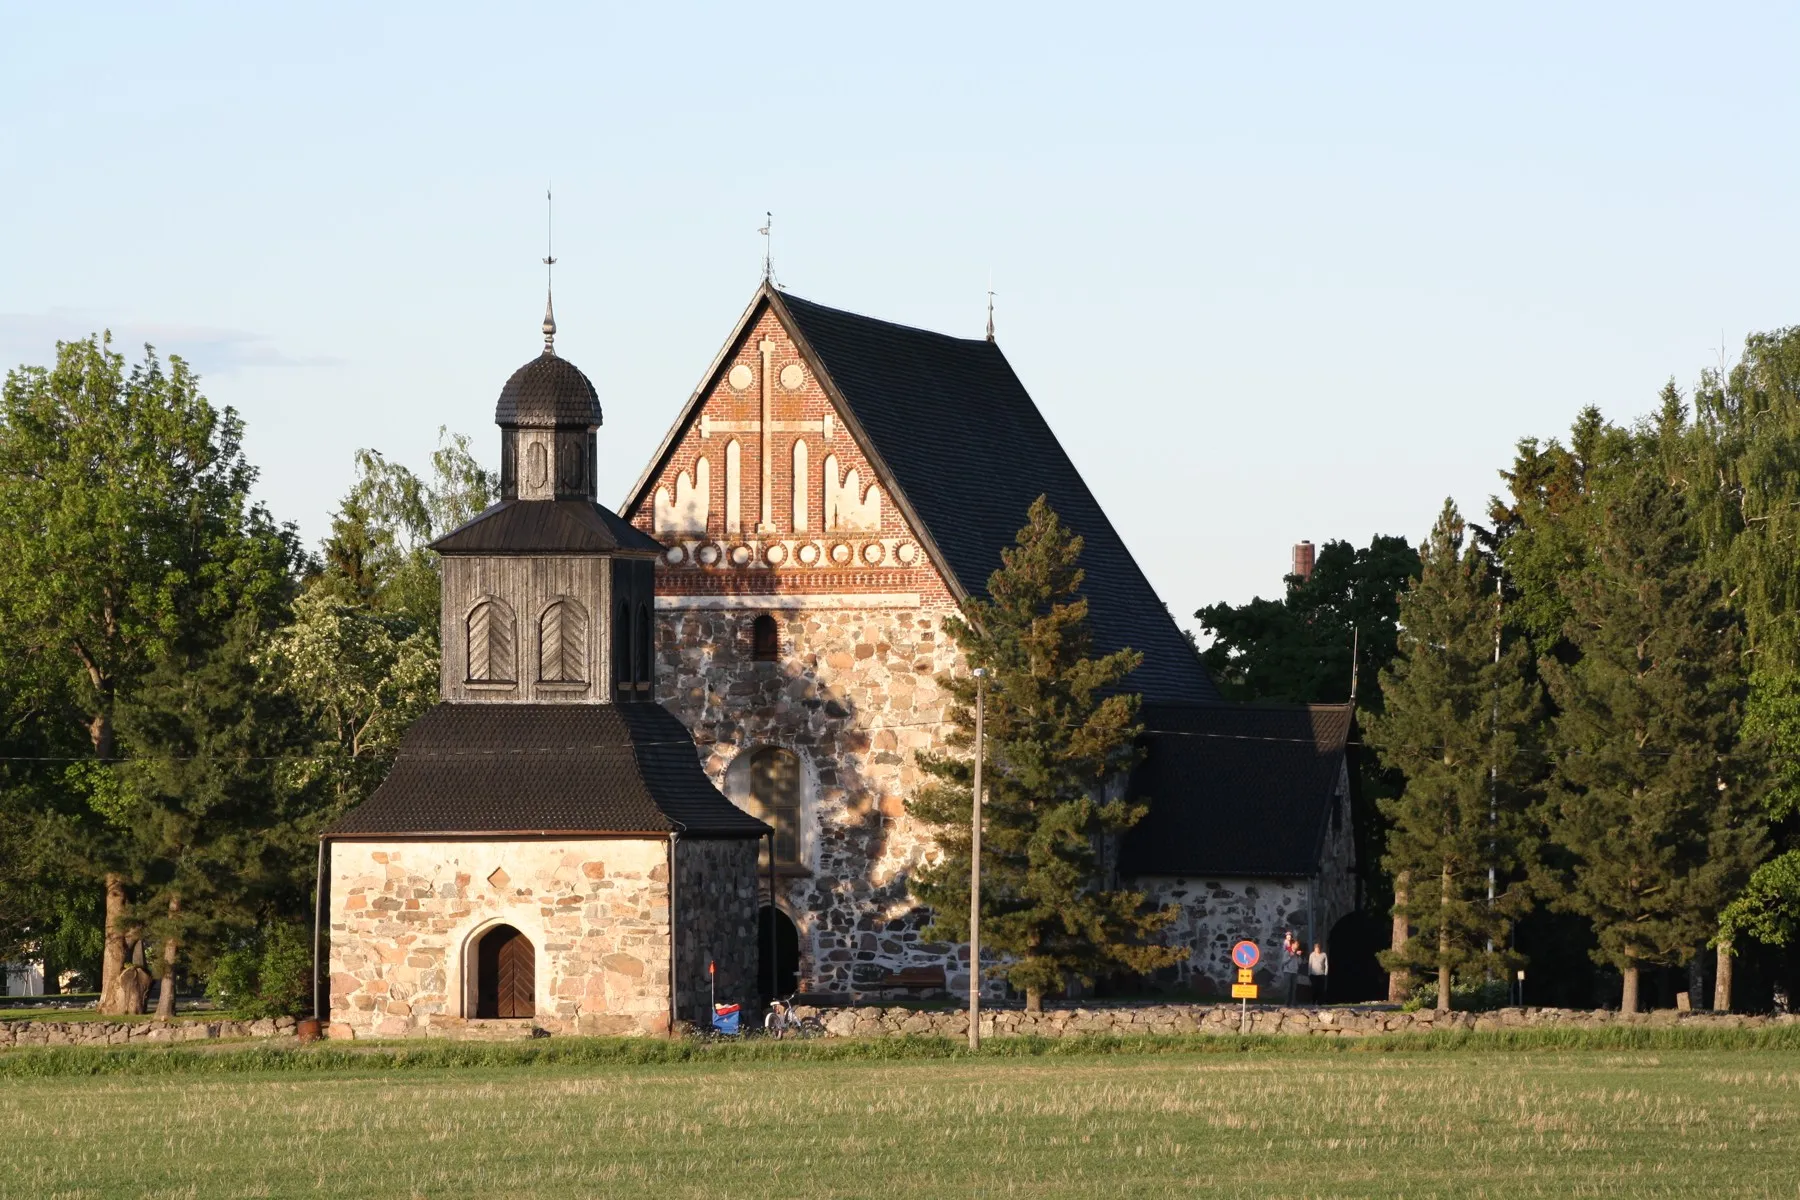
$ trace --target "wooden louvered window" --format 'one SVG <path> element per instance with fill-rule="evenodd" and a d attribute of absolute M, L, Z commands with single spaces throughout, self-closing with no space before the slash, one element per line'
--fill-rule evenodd
<path fill-rule="evenodd" d="M 636 632 L 637 647 L 635 678 L 640 698 L 649 699 L 652 689 L 654 645 L 654 635 L 649 606 L 639 605 Z"/>
<path fill-rule="evenodd" d="M 474 606 L 467 619 L 467 679 L 472 682 L 509 683 L 516 681 L 515 662 L 515 634 L 511 612 L 497 601 L 486 600 Z"/>
<path fill-rule="evenodd" d="M 612 632 L 612 668 L 618 697 L 621 701 L 633 699 L 631 609 L 626 603 L 620 603 L 616 610 Z"/>
<path fill-rule="evenodd" d="M 764 747 L 753 752 L 750 770 L 751 811 L 758 817 L 773 827 L 776 863 L 784 865 L 798 865 L 801 859 L 801 783 L 799 758 L 792 752 L 778 747 Z"/>
<path fill-rule="evenodd" d="M 499 925 L 484 934 L 477 948 L 477 1000 L 475 1016 L 479 1018 L 500 1019 L 530 1018 L 535 1016 L 535 950 L 529 939 L 517 929 L 509 925 Z"/>
<path fill-rule="evenodd" d="M 574 601 L 557 601 L 546 609 L 540 621 L 540 677 L 544 682 L 585 683 L 587 657 L 587 623 L 585 614 Z"/>

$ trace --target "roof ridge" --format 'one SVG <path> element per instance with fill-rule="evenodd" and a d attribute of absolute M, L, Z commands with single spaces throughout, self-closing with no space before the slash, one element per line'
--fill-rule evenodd
<path fill-rule="evenodd" d="M 947 340 L 961 344 L 992 346 L 998 351 L 997 345 L 984 337 L 964 337 L 901 322 L 893 321 L 848 309 L 839 308 L 784 291 L 779 294 L 785 302 L 797 301 L 803 305 L 888 328 Z"/>

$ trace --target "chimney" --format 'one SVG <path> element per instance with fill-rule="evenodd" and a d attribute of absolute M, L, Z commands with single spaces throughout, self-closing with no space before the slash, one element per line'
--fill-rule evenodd
<path fill-rule="evenodd" d="M 1291 575 L 1299 577 L 1303 581 L 1310 580 L 1314 567 L 1314 545 L 1308 540 L 1302 540 L 1293 547 Z"/>

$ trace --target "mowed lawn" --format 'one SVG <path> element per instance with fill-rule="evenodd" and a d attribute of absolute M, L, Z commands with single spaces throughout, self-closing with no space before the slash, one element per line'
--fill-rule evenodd
<path fill-rule="evenodd" d="M 736 1062 L 393 1070 L 0 1078 L 0 1197 L 238 1196 L 529 1197 L 648 1195 L 708 1197 L 1193 1196 L 1800 1196 L 1800 1050 L 1781 1050 L 1505 1051 L 1363 1054 L 1146 1054 L 873 1062 Z"/>

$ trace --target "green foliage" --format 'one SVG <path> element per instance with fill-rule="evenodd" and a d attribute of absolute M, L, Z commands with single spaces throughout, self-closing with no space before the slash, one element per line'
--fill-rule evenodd
<path fill-rule="evenodd" d="M 988 599 L 970 599 L 965 618 L 945 622 L 971 667 L 990 671 L 987 691 L 982 914 L 984 947 L 1009 960 L 1001 969 L 1012 984 L 1032 997 L 1061 991 L 1069 974 L 1090 982 L 1099 974 L 1123 968 L 1142 972 L 1179 960 L 1180 952 L 1148 942 L 1173 917 L 1173 910 L 1148 911 L 1143 894 L 1110 888 L 1102 873 L 1101 850 L 1141 819 L 1146 809 L 1119 796 L 1118 785 L 1136 758 L 1138 696 L 1121 690 L 1142 656 L 1128 649 L 1094 658 L 1078 561 L 1082 546 L 1041 496 L 988 584 Z M 976 680 L 965 676 L 940 680 L 950 694 L 951 754 L 922 756 L 921 765 L 934 781 L 907 802 L 912 815 L 935 829 L 941 856 L 914 872 L 913 890 L 934 912 L 934 938 L 964 940 L 968 934 L 973 733 Z"/>
<path fill-rule="evenodd" d="M 1399 621 L 1399 595 L 1420 572 L 1419 556 L 1402 537 L 1376 536 L 1365 549 L 1332 540 L 1319 549 L 1311 578 L 1288 577 L 1285 598 L 1279 602 L 1257 598 L 1244 605 L 1213 604 L 1194 613 L 1214 640 L 1202 655 L 1222 691 L 1232 699 L 1338 704 L 1348 699 L 1353 641 L 1356 645 L 1359 704 L 1378 711 L 1382 706 L 1381 670 L 1395 655 Z"/>
<path fill-rule="evenodd" d="M 1453 503 L 1447 501 L 1420 554 L 1422 571 L 1400 600 L 1401 635 L 1395 660 L 1382 677 L 1386 709 L 1368 719 L 1369 737 L 1386 763 L 1405 774 L 1404 791 L 1381 805 L 1391 823 L 1384 866 L 1395 875 L 1406 873 L 1414 883 L 1397 909 L 1419 933 L 1382 958 L 1388 970 L 1436 969 L 1441 989 L 1454 975 L 1502 970 L 1515 964 L 1505 951 L 1512 923 L 1530 904 L 1524 877 L 1536 858 L 1536 831 L 1525 788 L 1529 773 L 1520 753 L 1531 737 L 1539 706 L 1536 688 L 1527 676 L 1526 646 L 1517 639 L 1496 654 L 1503 616 L 1489 563 L 1476 547 L 1465 543 L 1465 526 Z M 1497 872 L 1497 891 L 1491 903 L 1486 896 L 1490 866 Z"/>
<path fill-rule="evenodd" d="M 310 931 L 297 922 L 277 921 L 257 931 L 254 938 L 221 954 L 210 973 L 206 994 L 238 1019 L 297 1016 L 310 1011 L 312 1004 L 312 944 Z"/>
<path fill-rule="evenodd" d="M 1547 810 L 1551 834 L 1572 858 L 1558 903 L 1592 920 L 1599 942 L 1594 959 L 1624 970 L 1686 961 L 1707 941 L 1717 915 L 1764 851 L 1756 756 L 1739 742 L 1746 688 L 1739 623 L 1702 559 L 1682 499 L 1654 469 L 1622 473 L 1599 491 L 1593 533 L 1583 569 L 1562 579 L 1562 591 L 1569 615 L 1562 634 L 1578 656 L 1572 664 L 1546 658 L 1541 667 L 1558 712 L 1551 728 L 1556 767 Z"/>
<path fill-rule="evenodd" d="M 1784 947 L 1793 943 L 1800 928 L 1800 851 L 1789 851 L 1758 866 L 1741 894 L 1729 903 L 1720 916 L 1715 944 L 1740 944 L 1747 938 L 1772 946 Z"/>

